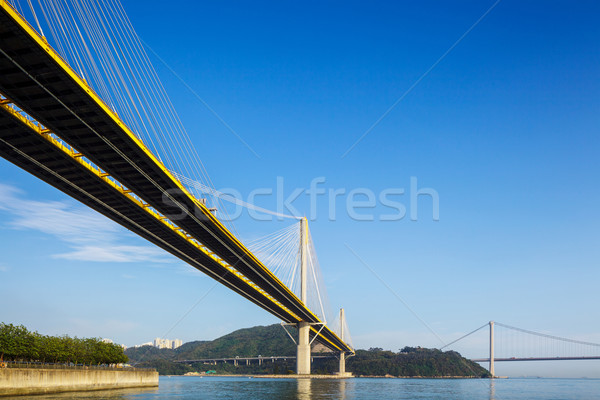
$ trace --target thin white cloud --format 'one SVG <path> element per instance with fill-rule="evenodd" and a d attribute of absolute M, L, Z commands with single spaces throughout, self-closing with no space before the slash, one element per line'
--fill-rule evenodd
<path fill-rule="evenodd" d="M 83 261 L 110 262 L 147 262 L 162 263 L 171 261 L 168 255 L 162 250 L 156 247 L 148 246 L 122 245 L 122 239 L 129 234 L 112 221 L 90 209 L 70 201 L 38 201 L 25 198 L 25 194 L 17 188 L 0 183 L 0 209 L 12 215 L 14 219 L 8 223 L 9 227 L 21 230 L 34 230 L 54 236 L 68 244 L 72 251 L 53 255 L 54 258 Z"/>
<path fill-rule="evenodd" d="M 9 270 L 9 268 L 3 265 L 0 265 L 0 272 L 8 272 Z"/>
<path fill-rule="evenodd" d="M 53 255 L 53 258 L 84 261 L 117 262 L 167 262 L 164 251 L 158 248 L 151 248 L 144 246 L 127 246 L 106 244 L 102 246 L 86 245 L 78 247 L 75 251 Z"/>

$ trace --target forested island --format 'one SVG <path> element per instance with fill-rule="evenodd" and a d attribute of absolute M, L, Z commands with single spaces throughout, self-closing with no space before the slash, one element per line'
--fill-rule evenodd
<path fill-rule="evenodd" d="M 204 372 L 208 370 L 214 371 L 218 374 L 293 374 L 295 369 L 295 360 L 279 361 L 271 362 L 268 358 L 272 356 L 296 355 L 295 345 L 279 325 L 271 325 L 238 330 L 212 341 L 201 341 L 189 342 L 176 349 L 159 349 L 149 346 L 127 349 L 125 353 L 135 366 L 156 368 L 161 375 L 179 375 L 191 372 Z M 458 352 L 414 347 L 404 347 L 396 352 L 377 348 L 356 351 L 356 355 L 347 360 L 347 370 L 352 372 L 355 376 L 433 377 L 489 377 L 489 372 L 478 364 L 464 358 Z M 240 362 L 238 366 L 220 362 L 215 365 L 206 365 L 202 363 L 179 363 L 175 361 L 216 358 L 243 357 L 257 357 L 259 354 L 266 359 L 261 365 L 255 362 L 248 365 Z M 332 374 L 337 371 L 338 361 L 334 358 L 315 359 L 312 365 L 312 373 L 317 374 Z M 324 348 L 315 347 L 312 355 L 328 355 Z"/>

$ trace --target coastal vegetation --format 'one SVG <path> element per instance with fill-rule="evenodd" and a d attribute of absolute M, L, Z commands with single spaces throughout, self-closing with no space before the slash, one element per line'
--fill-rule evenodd
<path fill-rule="evenodd" d="M 93 365 L 126 363 L 128 359 L 121 346 L 111 343 L 106 343 L 98 338 L 81 338 L 66 336 L 49 336 L 29 331 L 23 325 L 16 326 L 12 324 L 0 323 L 0 356 L 5 361 L 20 361 L 54 363 L 68 363 Z"/>

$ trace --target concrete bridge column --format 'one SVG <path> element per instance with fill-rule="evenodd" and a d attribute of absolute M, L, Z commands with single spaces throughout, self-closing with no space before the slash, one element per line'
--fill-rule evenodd
<path fill-rule="evenodd" d="M 339 357 L 339 375 L 341 375 L 342 376 L 346 374 L 345 355 L 345 352 L 341 351 Z"/>
<path fill-rule="evenodd" d="M 305 322 L 300 322 L 298 325 L 298 329 L 299 335 L 297 349 L 297 374 L 311 374 L 311 364 L 310 360 L 311 352 L 309 341 L 309 335 L 310 327 L 309 323 Z"/>
<path fill-rule="evenodd" d="M 297 359 L 297 374 L 310 374 L 311 370 L 310 354 L 311 352 L 309 339 L 310 325 L 308 322 L 302 321 L 297 324 L 298 330 Z M 307 302 L 307 276 L 308 270 L 307 256 L 308 238 L 307 219 L 303 218 L 300 222 L 300 250 L 301 272 L 301 277 L 300 281 L 301 285 L 301 300 L 306 306 Z"/>
<path fill-rule="evenodd" d="M 345 352 L 341 351 L 339 355 L 339 370 L 338 374 L 343 377 L 346 373 L 345 356 Z M 340 339 L 344 340 L 344 336 L 345 316 L 344 310 L 342 307 L 340 310 Z"/>

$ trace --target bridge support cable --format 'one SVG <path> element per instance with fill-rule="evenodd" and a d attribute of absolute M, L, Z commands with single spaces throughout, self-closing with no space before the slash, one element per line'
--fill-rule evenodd
<path fill-rule="evenodd" d="M 141 41 L 126 14 L 119 0 L 38 0 L 35 6 L 28 0 L 31 10 L 30 17 L 34 18 L 41 34 L 43 24 L 50 35 L 45 39 L 58 50 L 63 59 L 76 67 L 80 75 L 126 123 L 133 131 L 169 169 L 176 170 L 209 186 L 214 186 L 199 157 L 152 64 Z M 209 206 L 216 207 L 223 213 L 227 212 L 218 199 L 209 195 Z M 227 220 L 229 227 L 235 231 L 235 226 Z M 36 19 L 38 13 L 44 17 L 40 20 Z"/>
<path fill-rule="evenodd" d="M 108 168 L 110 172 L 126 184 L 142 193 L 147 201 L 167 215 L 177 212 L 182 212 L 189 216 L 190 224 L 184 220 L 180 221 L 190 233 L 199 234 L 203 241 L 210 239 L 212 249 L 220 256 L 226 258 L 231 263 L 240 263 L 239 267 L 244 267 L 245 274 L 250 274 L 253 280 L 262 280 L 261 275 L 265 270 L 234 236 L 224 229 L 218 221 L 205 208 L 199 206 L 195 200 L 187 196 L 189 192 L 182 190 L 176 194 L 169 191 L 183 188 L 179 182 L 174 180 L 164 169 L 160 161 L 156 160 L 117 117 L 108 110 L 105 105 L 91 90 L 47 45 L 42 38 L 36 35 L 4 1 L 0 0 L 3 10 L 7 12 L 7 24 L 6 29 L 25 29 L 37 46 L 42 47 L 41 51 L 44 56 L 50 55 L 59 65 L 58 74 L 67 73 L 68 77 L 59 76 L 55 82 L 60 82 L 60 79 L 73 79 L 77 90 L 84 90 L 88 94 L 83 94 L 85 100 L 78 100 L 81 104 L 92 99 L 91 107 L 99 106 L 109 117 L 108 126 L 104 125 L 101 133 L 91 124 L 95 123 L 66 104 L 64 96 L 50 89 L 28 72 L 27 67 L 32 67 L 28 64 L 22 65 L 0 48 L 0 53 L 19 69 L 13 71 L 11 77 L 22 71 L 26 78 L 34 82 L 35 86 L 27 86 L 29 92 L 43 90 L 44 96 L 48 95 L 57 102 L 57 106 L 64 107 L 64 109 L 55 109 L 49 114 L 45 111 L 49 108 L 37 109 L 33 108 L 34 114 L 38 112 L 46 113 L 52 120 L 52 128 L 63 135 L 65 132 L 72 134 L 74 129 L 69 128 L 65 131 L 62 126 L 88 129 L 95 138 L 81 136 L 83 132 L 77 131 L 77 136 L 70 136 L 64 140 L 72 144 L 71 138 L 77 143 L 76 147 L 93 151 L 94 153 L 85 152 L 87 156 L 95 162 Z M 269 277 L 265 290 L 269 289 L 273 293 L 281 298 L 288 297 L 290 292 L 274 281 Z M 112 152 L 134 169 L 131 170 L 124 169 L 122 164 L 118 168 L 112 155 L 103 152 L 102 147 L 107 151 Z M 12 85 L 10 92 L 11 98 L 21 98 L 20 86 Z M 53 116 L 60 112 L 66 112 L 69 119 L 57 119 Z M 9 42 L 6 46 L 24 45 L 24 42 L 16 42 L 8 37 Z M 139 180 L 133 181 L 130 174 L 141 175 L 147 183 Z M 158 196 L 150 197 L 149 190 L 154 191 L 159 190 Z M 73 125 L 73 117 L 81 123 L 81 128 L 77 125 Z M 109 164 L 100 161 L 106 157 L 110 158 Z M 129 150 L 131 157 L 123 152 Z M 289 305 L 297 301 L 291 299 Z M 21 57 L 18 52 L 13 56 Z M 39 97 L 47 102 L 46 97 Z M 48 120 L 43 119 L 46 126 Z M 139 184 L 146 185 L 142 189 Z M 39 63 L 34 66 L 46 65 Z M 22 108 L 24 103 L 18 103 Z M 125 137 L 119 133 L 125 132 Z M 120 135 L 114 139 L 114 134 Z M 206 232 L 211 236 L 206 238 Z M 149 167 L 154 168 L 147 172 Z M 85 96 L 92 97 L 88 100 Z M 78 96 L 81 92 L 75 92 Z M 131 158 L 135 156 L 135 161 Z M 167 204 L 165 198 L 169 200 Z"/>
<path fill-rule="evenodd" d="M 498 322 L 494 323 L 499 326 L 520 332 L 532 335 L 546 338 L 576 344 L 596 347 L 600 348 L 600 344 L 572 339 L 541 333 L 528 330 L 508 325 Z"/>
<path fill-rule="evenodd" d="M 249 249 L 293 292 L 302 300 L 304 294 L 306 294 L 305 303 L 307 307 L 325 323 L 333 321 L 331 310 L 313 240 L 306 220 L 303 218 L 297 223 L 265 236 L 245 243 Z M 304 241 L 304 247 L 300 248 L 298 244 Z M 304 265 L 305 269 L 300 268 Z"/>
<path fill-rule="evenodd" d="M 488 323 L 485 324 L 466 334 L 454 340 L 439 348 L 439 350 L 443 350 L 443 349 L 448 347 L 462 340 L 484 328 L 488 326 L 490 324 Z"/>
<path fill-rule="evenodd" d="M 282 305 L 274 301 L 275 305 L 268 304 L 273 299 L 232 267 L 223 262 L 200 243 L 192 238 L 175 224 L 144 203 L 137 195 L 126 188 L 65 143 L 53 133 L 38 124 L 0 94 L 0 155 L 85 204 L 200 270 L 219 282 L 268 311 L 285 320 L 300 318 L 292 313 L 288 315 L 281 312 Z M 79 175 L 76 181 L 64 176 L 71 176 Z M 27 142 L 29 147 L 25 148 L 19 142 Z M 53 164 L 49 166 L 47 159 L 53 160 Z"/>
<path fill-rule="evenodd" d="M 472 358 L 472 361 L 490 364 L 490 374 L 495 375 L 495 362 L 518 361 L 552 361 L 575 360 L 600 360 L 600 344 L 592 342 L 562 337 L 521 328 L 493 321 L 483 325 L 440 348 L 440 350 L 449 347 L 483 329 L 489 326 L 489 338 L 487 342 L 489 353 L 488 357 Z M 473 343 L 469 346 L 473 349 Z"/>
<path fill-rule="evenodd" d="M 495 376 L 494 359 L 494 323 L 495 322 L 491 321 L 483 325 L 456 339 L 450 342 L 439 348 L 440 351 L 451 346 L 459 342 L 487 327 L 491 328 L 490 329 L 489 334 L 489 347 L 490 357 L 487 359 L 483 359 L 480 361 L 489 361 L 489 370 L 492 377 Z"/>
<path fill-rule="evenodd" d="M 100 166 L 117 181 L 139 194 L 149 208 L 153 208 L 165 216 L 178 212 L 182 213 L 177 222 L 180 229 L 194 239 L 206 246 L 216 257 L 255 283 L 262 293 L 275 299 L 298 317 L 286 318 L 291 322 L 299 320 L 321 323 L 320 319 L 271 272 L 201 204 L 189 194 L 181 184 L 147 148 L 108 106 L 95 93 L 14 10 L 5 0 L 0 0 L 0 88 L 26 112 L 61 137 L 64 142 L 77 149 L 89 160 Z M 319 333 L 319 340 L 330 348 L 352 350 L 333 332 L 328 328 Z M 180 191 L 173 194 L 172 189 Z"/>
<path fill-rule="evenodd" d="M 300 263 L 299 259 L 298 244 L 300 241 L 299 229 L 296 223 L 264 237 L 251 241 L 247 243 L 248 248 L 289 288 L 300 298 L 300 292 L 295 277 Z"/>
<path fill-rule="evenodd" d="M 600 356 L 600 344 L 543 333 L 533 331 L 497 322 L 496 323 L 497 330 L 496 347 L 496 360 L 501 359 L 512 359 L 516 360 L 537 359 L 586 359 Z"/>
<path fill-rule="evenodd" d="M 145 161 L 135 161 L 121 150 L 115 143 L 108 138 L 107 134 L 112 133 L 105 128 L 102 133 L 92 127 L 84 117 L 68 106 L 59 98 L 60 94 L 53 93 L 4 50 L 0 49 L 0 54 L 13 64 L 38 86 L 68 112 L 72 116 L 88 129 L 104 144 L 113 151 L 139 174 L 160 193 L 159 199 L 155 198 L 148 202 L 158 210 L 162 210 L 165 215 L 173 214 L 173 210 L 169 211 L 169 206 L 174 205 L 177 212 L 183 212 L 193 221 L 191 225 L 187 223 L 186 228 L 196 235 L 198 225 L 202 228 L 202 233 L 207 233 L 217 242 L 212 242 L 222 247 L 225 251 L 235 257 L 229 261 L 236 265 L 240 263 L 239 268 L 244 267 L 245 274 L 251 274 L 253 280 L 261 280 L 262 265 L 252 264 L 253 255 L 248 252 L 234 236 L 223 228 L 217 220 L 212 217 L 206 208 L 199 206 L 196 200 L 191 198 L 185 190 L 179 190 L 176 194 L 169 191 L 174 188 L 183 188 L 178 181 L 168 181 L 174 185 L 167 189 L 156 180 L 164 178 L 164 176 L 150 176 L 141 165 Z M 155 160 L 142 143 L 129 136 L 133 141 L 132 153 L 140 151 L 151 159 L 156 164 L 150 164 L 160 169 L 153 171 L 158 172 L 164 169 L 161 163 Z M 135 182 L 128 178 L 128 174 L 123 170 L 123 166 L 117 169 L 115 165 L 103 163 L 119 180 L 127 182 L 127 186 L 135 186 Z M 276 282 L 269 282 L 270 288 L 275 291 L 277 296 L 285 296 L 280 298 L 291 306 L 294 301 L 289 302 L 283 299 L 289 291 Z M 76 75 L 71 75 L 88 94 L 92 95 L 86 84 L 81 81 Z M 116 116 L 110 115 L 125 133 L 131 133 Z M 86 152 L 86 156 L 96 163 L 99 155 L 104 158 L 104 154 L 96 153 L 95 157 Z M 206 224 L 215 224 L 218 229 L 217 233 Z M 222 257 L 227 257 L 226 253 L 215 250 L 214 252 Z M 91 96 L 102 107 L 106 107 L 98 98 Z M 69 73 L 75 74 L 65 65 L 60 65 Z M 52 50 L 46 47 L 44 50 L 52 55 Z M 85 148 L 88 141 L 79 142 Z M 146 192 L 140 189 L 139 193 L 147 193 L 148 188 L 146 185 Z M 201 235 L 203 241 L 207 239 L 206 235 Z M 297 312 L 304 313 L 300 308 L 296 308 Z M 39 43 L 42 39 L 38 37 L 34 37 Z M 5 5 L 4 0 L 0 0 L 0 4 Z M 58 110 L 54 110 L 50 113 L 56 114 Z M 144 199 L 148 201 L 148 197 L 144 194 Z M 23 107 L 23 103 L 19 103 L 19 107 Z M 183 219 L 179 223 L 186 223 Z M 223 233 L 227 237 L 220 237 Z M 68 120 L 64 120 L 68 123 L 73 124 Z M 64 130 L 59 129 L 62 135 Z M 244 254 L 248 256 L 251 260 L 247 259 Z M 69 143 L 72 141 L 64 139 Z M 165 202 L 166 197 L 169 202 Z M 238 253 L 236 249 L 243 253 Z"/>
<path fill-rule="evenodd" d="M 302 320 L 295 325 L 298 331 L 298 341 L 293 337 L 286 327 L 291 324 L 281 324 L 297 347 L 297 374 L 310 374 L 310 349 L 312 343 L 326 326 L 327 321 L 333 322 L 331 318 L 327 319 L 328 313 L 325 308 L 327 300 L 323 298 L 325 293 L 318 262 L 306 218 L 302 218 L 300 222 L 266 236 L 247 243 L 249 249 L 299 297 L 304 304 L 310 307 L 319 307 L 317 313 L 322 319 L 322 323 L 314 323 Z M 340 315 L 338 335 L 344 334 L 343 342 L 348 343 L 348 332 L 344 317 L 343 310 Z M 340 354 L 341 364 L 345 365 L 345 358 L 346 350 L 341 350 Z M 312 341 L 310 337 L 311 331 L 313 335 Z M 345 368 L 341 368 L 343 373 Z M 316 329 L 319 324 L 320 328 Z"/>
<path fill-rule="evenodd" d="M 223 193 L 219 191 L 187 177 L 186 176 L 175 171 L 170 172 L 187 187 L 193 189 L 196 193 L 200 193 L 200 196 L 211 195 L 220 199 L 246 208 L 252 210 L 282 218 L 300 220 L 303 218 L 293 215 L 285 214 L 266 209 L 240 200 L 229 194 Z"/>

